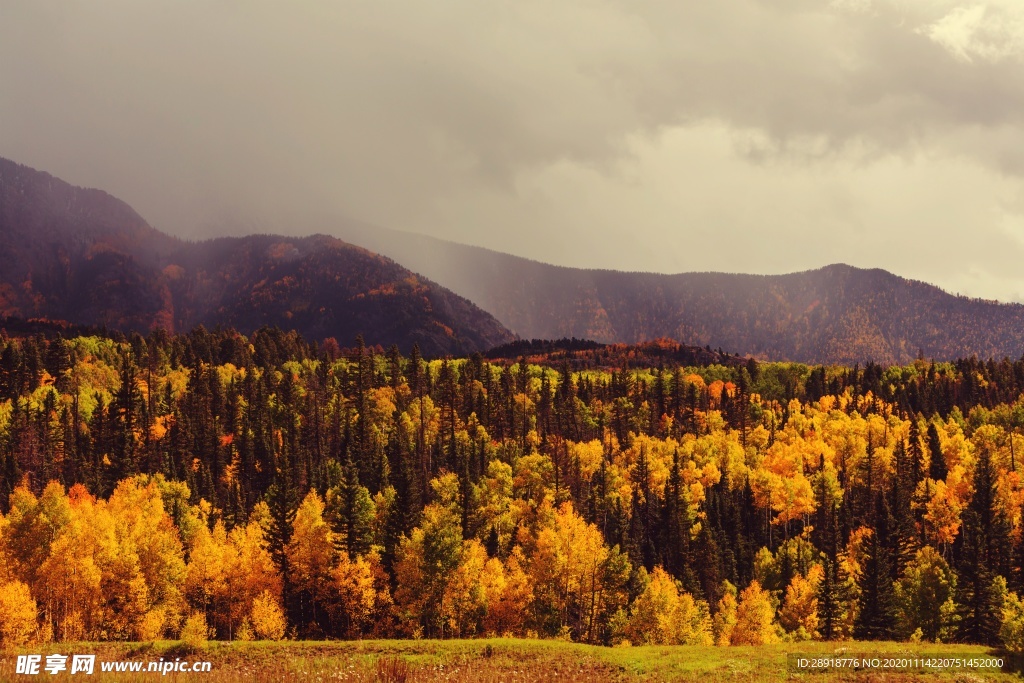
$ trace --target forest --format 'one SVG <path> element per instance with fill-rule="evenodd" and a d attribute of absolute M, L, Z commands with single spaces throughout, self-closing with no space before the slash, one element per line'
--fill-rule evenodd
<path fill-rule="evenodd" d="M 978 643 L 1024 649 L 1024 481 L 1024 360 L 917 361 L 903 366 L 828 367 L 762 362 L 714 353 L 714 364 L 685 365 L 658 347 L 577 345 L 513 358 L 439 358 L 352 343 L 308 343 L 295 333 L 265 327 L 249 335 L 200 327 L 187 334 L 0 337 L 0 642 L 143 641 L 196 634 L 222 639 L 468 638 L 495 635 L 553 638 L 600 644 L 750 645 L 807 640 L 897 640 Z"/>

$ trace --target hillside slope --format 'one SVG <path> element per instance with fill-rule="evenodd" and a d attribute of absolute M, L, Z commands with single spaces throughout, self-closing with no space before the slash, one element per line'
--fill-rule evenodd
<path fill-rule="evenodd" d="M 939 360 L 970 356 L 1019 358 L 1024 352 L 1024 306 L 957 297 L 926 283 L 909 280 L 878 269 L 866 270 L 838 264 L 807 272 L 771 276 L 719 273 L 656 274 L 567 268 L 427 237 L 350 223 L 338 223 L 336 232 L 346 239 L 383 253 L 477 303 L 521 337 L 554 339 L 565 337 L 587 338 L 606 343 L 635 343 L 667 336 L 687 345 L 720 347 L 728 351 L 767 359 L 825 363 L 908 362 L 920 352 Z"/>
<path fill-rule="evenodd" d="M 361 332 L 369 344 L 397 344 L 406 352 L 417 342 L 426 355 L 464 354 L 511 341 L 515 337 L 494 318 L 465 299 L 379 255 L 331 237 L 284 238 L 267 234 L 189 243 L 156 231 L 125 203 L 101 191 L 74 187 L 45 173 L 0 158 L 0 317 L 39 318 L 143 332 L 158 326 L 173 332 L 197 325 L 231 325 L 245 333 L 266 324 L 296 329 L 312 340 L 335 337 L 345 345 Z"/>

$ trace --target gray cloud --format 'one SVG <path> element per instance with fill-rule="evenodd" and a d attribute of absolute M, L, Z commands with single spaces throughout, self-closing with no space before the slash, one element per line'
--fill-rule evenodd
<path fill-rule="evenodd" d="M 0 153 L 81 184 L 101 187 L 127 200 L 159 228 L 188 236 L 252 229 L 287 231 L 330 230 L 331 222 L 302 216 L 346 215 L 569 265 L 672 271 L 698 269 L 780 272 L 840 261 L 883 267 L 977 296 L 1024 299 L 1024 281 L 1016 265 L 1024 254 L 1024 11 L 1018 0 L 726 0 L 667 3 L 650 0 L 439 0 L 435 2 L 307 2 L 156 0 L 40 0 L 0 3 Z"/>

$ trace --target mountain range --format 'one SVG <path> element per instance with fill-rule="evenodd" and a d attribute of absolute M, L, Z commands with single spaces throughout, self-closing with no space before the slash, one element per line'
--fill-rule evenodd
<path fill-rule="evenodd" d="M 380 255 L 322 234 L 298 239 L 262 234 L 189 243 L 155 230 L 127 204 L 99 190 L 76 188 L 45 173 L 0 159 L 0 317 L 52 320 L 124 330 L 145 331 L 158 327 L 172 331 L 221 325 L 248 332 L 265 325 L 296 329 L 309 339 L 335 338 L 344 345 L 362 333 L 368 343 L 396 344 L 407 354 L 414 343 L 427 355 L 466 354 L 511 341 L 516 337 L 490 315 L 462 297 Z"/>
<path fill-rule="evenodd" d="M 942 360 L 971 356 L 1020 358 L 1024 351 L 1024 305 L 994 302 L 953 295 L 933 285 L 900 277 L 887 271 L 836 264 L 810 271 L 779 275 L 759 275 L 707 272 L 668 274 L 573 268 L 551 265 L 482 248 L 347 221 L 338 221 L 331 232 L 387 255 L 475 302 L 521 337 L 543 339 L 578 337 L 609 343 L 635 343 L 667 337 L 692 346 L 710 346 L 762 359 L 851 365 L 870 361 L 886 364 L 910 362 L 919 355 Z"/>
<path fill-rule="evenodd" d="M 862 269 L 840 264 L 789 275 L 706 273 L 660 274 L 560 267 L 485 249 L 341 220 L 319 225 L 334 236 L 287 237 L 263 234 L 189 242 L 155 230 L 128 205 L 100 190 L 77 188 L 48 174 L 0 158 L 0 318 L 55 321 L 125 330 L 186 330 L 197 325 L 234 327 L 245 333 L 266 325 L 295 329 L 311 339 L 335 338 L 344 345 L 361 333 L 368 344 L 397 345 L 406 352 L 416 343 L 427 356 L 467 354 L 524 339 L 584 338 L 603 343 L 635 343 L 669 338 L 689 347 L 715 348 L 763 359 L 838 364 L 907 362 L 920 355 L 941 360 L 967 356 L 1016 358 L 1024 354 L 1024 306 L 954 296 L 934 286 L 877 269 Z"/>

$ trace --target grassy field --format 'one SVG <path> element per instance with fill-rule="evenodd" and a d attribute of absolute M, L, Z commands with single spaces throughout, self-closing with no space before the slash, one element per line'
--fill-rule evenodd
<path fill-rule="evenodd" d="M 840 674 L 800 673 L 791 668 L 790 655 L 842 655 L 978 657 L 993 654 L 984 647 L 956 645 L 913 645 L 901 643 L 816 643 L 726 648 L 678 647 L 631 647 L 609 648 L 553 641 L 490 639 L 451 641 L 256 642 L 211 643 L 207 649 L 188 654 L 172 641 L 140 644 L 89 643 L 51 645 L 21 650 L 21 654 L 97 654 L 96 673 L 92 676 L 59 674 L 51 675 L 42 670 L 40 676 L 18 676 L 15 672 L 16 652 L 0 655 L 0 681 L 34 680 L 63 681 L 90 680 L 128 682 L 157 680 L 220 683 L 239 681 L 323 681 L 410 683 L 443 680 L 452 683 L 529 683 L 545 681 L 569 681 L 576 683 L 615 681 L 805 681 L 853 680 L 858 681 L 946 681 L 1020 680 L 1019 674 L 963 671 L 936 674 L 851 672 Z M 211 673 L 138 673 L 104 674 L 99 671 L 99 661 L 128 660 L 143 662 L 143 666 L 162 657 L 166 660 L 208 660 L 213 664 Z"/>

